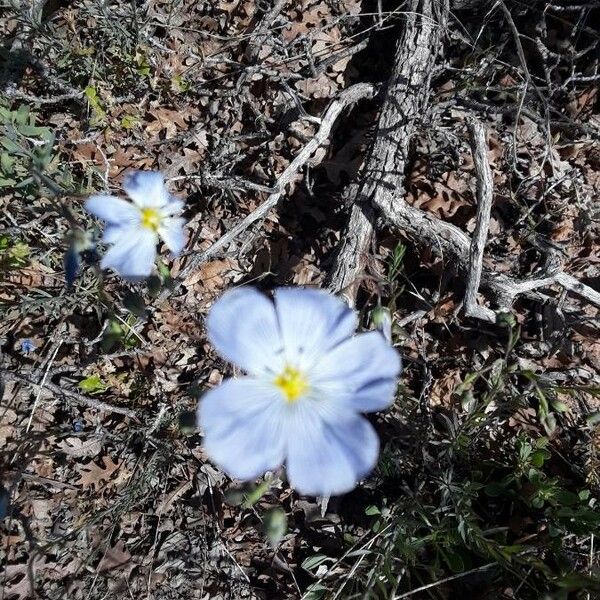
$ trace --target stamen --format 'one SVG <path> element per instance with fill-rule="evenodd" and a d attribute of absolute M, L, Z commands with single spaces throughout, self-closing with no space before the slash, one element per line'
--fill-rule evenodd
<path fill-rule="evenodd" d="M 281 374 L 277 376 L 274 382 L 276 386 L 280 388 L 289 403 L 293 403 L 303 394 L 308 390 L 309 386 L 305 375 L 300 371 L 290 366 L 286 366 Z"/>
<path fill-rule="evenodd" d="M 141 209 L 141 223 L 142 227 L 149 229 L 155 232 L 157 231 L 160 225 L 161 220 L 161 216 L 159 212 L 156 208 L 150 208 L 146 207 Z"/>

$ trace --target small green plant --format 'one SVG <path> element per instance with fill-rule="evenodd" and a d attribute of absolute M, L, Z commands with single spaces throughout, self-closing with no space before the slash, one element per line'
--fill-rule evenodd
<path fill-rule="evenodd" d="M 91 394 L 98 393 L 102 393 L 108 389 L 108 385 L 101 379 L 99 375 L 95 374 L 90 376 L 79 382 L 78 386 L 83 392 Z"/>
<path fill-rule="evenodd" d="M 591 537 L 600 534 L 600 515 L 593 486 L 589 484 L 589 458 L 566 457 L 554 434 L 570 415 L 563 397 L 577 392 L 558 387 L 542 375 L 522 368 L 515 355 L 522 335 L 515 318 L 508 313 L 499 319 L 504 346 L 479 369 L 465 372 L 453 391 L 448 406 L 430 418 L 424 415 L 418 398 L 403 398 L 407 436 L 402 439 L 389 438 L 379 461 L 376 499 L 364 511 L 368 524 L 352 538 L 346 537 L 346 550 L 340 558 L 323 552 L 307 557 L 301 566 L 315 578 L 303 598 L 404 598 L 449 598 L 477 591 L 479 597 L 495 597 L 500 589 L 518 590 L 520 600 L 586 598 L 586 592 L 600 589 L 600 577 L 591 571 L 579 548 L 589 546 Z M 396 247 L 388 263 L 388 292 L 399 293 L 404 246 Z M 352 573 L 351 577 L 339 578 L 338 573 Z"/>
<path fill-rule="evenodd" d="M 54 136 L 49 128 L 36 125 L 37 117 L 25 104 L 14 110 L 0 104 L 0 122 L 4 131 L 0 138 L 0 188 L 14 188 L 21 191 L 34 183 L 33 172 L 53 172 L 59 170 L 58 159 L 54 152 Z"/>
<path fill-rule="evenodd" d="M 2 274 L 12 270 L 21 268 L 29 263 L 30 249 L 27 244 L 17 239 L 14 239 L 7 235 L 0 235 L 0 281 L 2 278 Z"/>

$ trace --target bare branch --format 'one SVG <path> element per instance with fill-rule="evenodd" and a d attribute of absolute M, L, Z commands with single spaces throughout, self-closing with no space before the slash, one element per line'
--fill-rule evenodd
<path fill-rule="evenodd" d="M 441 50 L 441 40 L 449 9 L 447 0 L 439 2 L 430 0 L 412 0 L 407 10 L 404 30 L 397 43 L 394 68 L 380 114 L 374 143 L 364 163 L 363 176 L 346 228 L 342 235 L 326 284 L 333 291 L 343 293 L 350 304 L 354 304 L 369 252 L 373 230 L 373 208 L 387 203 L 388 191 L 393 190 L 396 197 L 404 194 L 404 175 L 408 162 L 409 146 L 417 124 L 421 120 L 428 103 L 431 76 L 436 58 Z"/>
<path fill-rule="evenodd" d="M 468 275 L 464 303 L 465 315 L 474 317 L 492 322 L 496 321 L 495 313 L 489 308 L 477 305 L 477 295 L 480 283 L 483 264 L 483 256 L 488 233 L 493 195 L 493 181 L 491 169 L 487 157 L 487 146 L 485 129 L 479 121 L 471 120 L 469 124 L 469 128 L 477 182 L 477 204 L 476 225 L 470 245 Z"/>
<path fill-rule="evenodd" d="M 483 269 L 482 258 L 489 219 L 492 185 L 485 149 L 485 139 L 478 138 L 478 188 L 478 228 L 473 241 L 461 229 L 407 203 L 404 197 L 404 172 L 407 164 L 409 143 L 416 123 L 426 108 L 429 89 L 429 81 L 441 38 L 439 27 L 445 23 L 449 10 L 447 2 L 434 2 L 430 0 L 413 0 L 403 36 L 399 39 L 394 68 L 379 120 L 377 133 L 364 167 L 364 175 L 358 189 L 347 227 L 343 233 L 328 283 L 331 290 L 343 293 L 353 305 L 367 258 L 376 216 L 380 216 L 389 227 L 407 234 L 420 245 L 430 248 L 446 261 L 455 264 L 459 273 L 468 279 L 470 315 L 488 321 L 495 321 L 495 313 L 473 303 L 479 285 L 490 291 L 501 310 L 509 311 L 518 295 L 531 295 L 538 289 L 558 285 L 600 307 L 600 294 L 562 271 L 559 266 L 548 264 L 543 272 L 529 279 L 519 280 Z"/>
<path fill-rule="evenodd" d="M 98 410 L 120 414 L 131 418 L 135 420 L 139 420 L 134 411 L 121 407 L 113 406 L 104 402 L 79 393 L 64 387 L 56 385 L 50 382 L 44 382 L 42 386 L 31 379 L 26 375 L 9 371 L 5 369 L 1 369 L 2 377 L 8 380 L 17 381 L 31 386 L 40 393 L 43 392 L 49 392 L 53 395 L 64 396 L 75 402 Z"/>
<path fill-rule="evenodd" d="M 207 249 L 193 256 L 182 270 L 176 287 L 172 290 L 164 290 L 157 299 L 156 305 L 160 305 L 178 288 L 185 279 L 201 265 L 221 252 L 230 243 L 257 221 L 265 218 L 284 196 L 285 188 L 293 181 L 300 170 L 307 164 L 318 148 L 326 142 L 339 115 L 349 106 L 363 99 L 371 98 L 374 93 L 374 88 L 371 84 L 361 83 L 352 86 L 341 93 L 338 98 L 331 102 L 321 120 L 321 125 L 313 138 L 307 143 L 279 177 L 273 188 L 278 190 L 270 195 L 259 207 L 241 220 Z"/>

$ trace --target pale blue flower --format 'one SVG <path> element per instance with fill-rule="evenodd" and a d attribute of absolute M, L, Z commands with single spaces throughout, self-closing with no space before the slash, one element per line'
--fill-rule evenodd
<path fill-rule="evenodd" d="M 93 195 L 85 203 L 86 210 L 106 222 L 103 241 L 112 246 L 101 261 L 101 268 L 111 268 L 123 276 L 129 278 L 142 278 L 150 275 L 155 261 L 157 244 L 161 238 L 173 255 L 178 255 L 185 245 L 184 226 L 184 219 L 174 216 L 183 210 L 183 202 L 170 195 L 166 188 L 163 176 L 157 172 L 149 172 L 135 171 L 126 178 L 123 185 L 132 202 L 108 195 Z"/>
<path fill-rule="evenodd" d="M 401 365 L 399 355 L 378 331 L 354 335 L 357 323 L 356 315 L 343 301 L 321 290 L 298 288 L 281 288 L 275 291 L 274 302 L 253 288 L 246 287 L 225 293 L 213 306 L 207 318 L 208 337 L 222 356 L 243 369 L 248 376 L 225 380 L 221 385 L 205 394 L 198 407 L 198 421 L 203 430 L 205 449 L 210 458 L 232 477 L 244 480 L 251 480 L 285 463 L 290 485 L 303 494 L 326 496 L 341 494 L 354 488 L 357 482 L 372 470 L 378 458 L 379 440 L 372 426 L 360 413 L 382 410 L 392 405 Z"/>
<path fill-rule="evenodd" d="M 37 349 L 37 346 L 34 341 L 28 338 L 24 338 L 26 339 L 21 340 L 20 347 L 21 352 L 25 355 L 27 355 L 33 352 Z"/>

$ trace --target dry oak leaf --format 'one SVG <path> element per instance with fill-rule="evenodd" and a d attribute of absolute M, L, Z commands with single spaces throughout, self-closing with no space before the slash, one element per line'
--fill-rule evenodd
<path fill-rule="evenodd" d="M 126 566 L 130 562 L 132 558 L 123 541 L 119 540 L 114 547 L 107 549 L 97 568 L 97 572 L 99 573 L 116 569 Z M 131 565 L 132 569 L 135 565 Z"/>
<path fill-rule="evenodd" d="M 13 437 L 16 428 L 15 424 L 17 420 L 17 413 L 13 410 L 9 408 L 3 408 L 2 418 L 0 421 L 0 445 L 3 446 L 5 445 L 9 438 Z M 8 393 L 6 397 L 9 397 Z"/>
<path fill-rule="evenodd" d="M 189 287 L 201 282 L 206 291 L 213 292 L 221 290 L 224 280 L 224 275 L 230 273 L 235 264 L 229 259 L 222 260 L 216 260 L 205 263 L 200 269 L 186 278 L 183 283 L 184 286 Z"/>
<path fill-rule="evenodd" d="M 65 439 L 58 445 L 65 454 L 76 457 L 87 457 L 92 458 L 98 455 L 102 449 L 102 438 L 94 436 L 87 440 L 80 437 L 70 437 Z"/>
<path fill-rule="evenodd" d="M 101 459 L 103 464 L 99 465 L 94 462 L 93 461 L 85 465 L 77 466 L 80 473 L 80 478 L 75 484 L 85 487 L 99 487 L 101 483 L 106 482 L 110 479 L 112 475 L 119 467 L 121 463 L 115 463 L 110 456 L 106 456 Z"/>
<path fill-rule="evenodd" d="M 166 134 L 165 139 L 175 136 L 179 129 L 187 129 L 186 117 L 181 111 L 164 108 L 155 108 L 149 110 L 149 114 L 156 119 L 146 125 L 146 132 L 152 136 L 158 136 L 164 130 Z"/>

